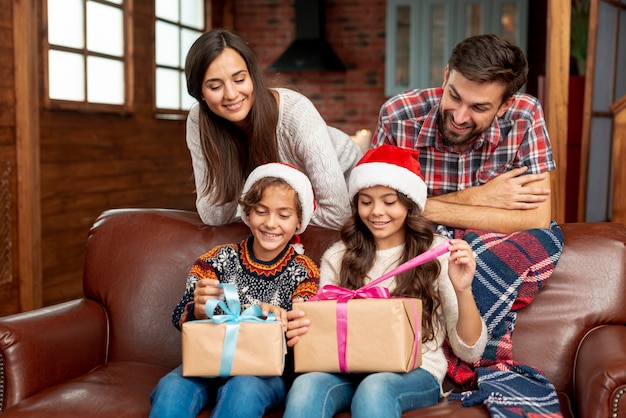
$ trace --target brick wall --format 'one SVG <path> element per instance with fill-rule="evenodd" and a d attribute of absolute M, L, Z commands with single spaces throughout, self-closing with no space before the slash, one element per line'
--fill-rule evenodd
<path fill-rule="evenodd" d="M 310 71 L 275 73 L 267 73 L 269 80 L 278 85 L 294 88 L 309 97 L 329 124 L 353 135 L 360 128 L 375 130 L 379 110 L 384 100 L 385 20 L 386 4 L 384 0 L 368 1 L 346 0 L 325 0 L 325 37 L 346 67 L 346 72 L 332 72 Z M 295 34 L 293 0 L 235 0 L 233 9 L 235 30 L 248 40 L 257 53 L 263 67 L 268 68 L 293 41 Z"/>

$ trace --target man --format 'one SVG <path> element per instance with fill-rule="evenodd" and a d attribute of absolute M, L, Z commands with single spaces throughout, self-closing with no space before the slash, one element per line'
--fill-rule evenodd
<path fill-rule="evenodd" d="M 495 232 L 506 233 L 532 228 L 548 228 L 551 219 L 550 184 L 550 171 L 556 169 L 540 103 L 535 97 L 517 92 L 527 81 L 528 65 L 523 52 L 500 36 L 490 34 L 470 37 L 455 46 L 445 69 L 443 87 L 409 91 L 391 98 L 382 106 L 373 147 L 384 143 L 419 150 L 419 159 L 428 189 L 428 198 L 423 215 L 431 221 L 450 228 L 491 230 Z"/>

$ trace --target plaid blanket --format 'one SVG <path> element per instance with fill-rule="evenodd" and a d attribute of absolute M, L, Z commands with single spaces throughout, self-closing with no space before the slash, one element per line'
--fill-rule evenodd
<path fill-rule="evenodd" d="M 536 416 L 561 417 L 558 398 L 554 387 L 540 371 L 528 366 L 517 363 L 512 358 L 512 336 L 518 311 L 529 304 L 543 287 L 555 268 L 563 249 L 563 233 L 554 220 L 548 229 L 531 229 L 507 235 L 475 230 L 455 230 L 455 237 L 465 239 L 476 253 L 477 269 L 472 288 L 479 310 L 487 325 L 489 339 L 482 359 L 473 364 L 464 363 L 454 355 L 449 345 L 443 344 L 448 360 L 448 376 L 467 391 L 460 394 L 452 394 L 451 399 L 461 399 L 462 404 L 467 406 L 483 403 L 494 417 L 531 417 Z"/>

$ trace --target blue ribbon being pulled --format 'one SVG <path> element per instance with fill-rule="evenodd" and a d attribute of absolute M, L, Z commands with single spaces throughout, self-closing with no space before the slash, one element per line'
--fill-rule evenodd
<path fill-rule="evenodd" d="M 230 376 L 237 344 L 240 322 L 267 322 L 276 320 L 274 313 L 269 313 L 267 317 L 263 317 L 261 308 L 257 305 L 250 306 L 242 312 L 237 291 L 234 285 L 229 283 L 221 283 L 217 286 L 224 290 L 224 300 L 214 299 L 209 299 L 205 305 L 205 312 L 208 317 L 207 322 L 212 322 L 216 324 L 226 323 L 226 328 L 222 350 L 222 354 L 219 372 L 219 377 L 226 377 Z M 224 314 L 215 315 L 216 307 L 220 307 Z"/>

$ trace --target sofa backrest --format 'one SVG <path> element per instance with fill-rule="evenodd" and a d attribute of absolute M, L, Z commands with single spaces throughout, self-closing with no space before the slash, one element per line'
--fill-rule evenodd
<path fill-rule="evenodd" d="M 171 323 L 172 310 L 183 294 L 187 274 L 196 257 L 218 244 L 240 241 L 250 233 L 243 223 L 214 227 L 204 225 L 195 213 L 173 210 L 151 209 L 121 209 L 104 212 L 95 223 L 89 235 L 84 273 L 84 292 L 86 297 L 99 301 L 107 311 L 110 325 L 109 360 L 143 361 L 173 367 L 181 363 L 180 334 Z M 519 313 L 513 337 L 513 354 L 515 360 L 542 370 L 560 392 L 573 397 L 572 378 L 574 361 L 579 341 L 592 328 L 605 324 L 626 324 L 626 305 L 622 302 L 626 291 L 626 226 L 614 223 L 578 223 L 562 225 L 565 240 L 563 253 L 552 276 L 533 302 Z M 301 237 L 307 253 L 318 263 L 325 249 L 339 238 L 338 232 L 310 226 Z"/>
<path fill-rule="evenodd" d="M 104 212 L 94 224 L 89 234 L 86 253 L 83 282 L 85 297 L 99 301 L 104 307 L 109 317 L 109 340 L 108 357 L 109 361 L 123 360 L 148 362 L 174 368 L 181 362 L 180 332 L 172 325 L 171 316 L 173 309 L 183 295 L 188 272 L 197 257 L 216 245 L 240 241 L 250 234 L 249 228 L 241 222 L 218 227 L 204 225 L 196 213 L 175 210 L 153 209 L 118 209 Z M 317 262 L 326 248 L 338 239 L 338 232 L 310 226 L 302 235 L 305 253 Z"/>

